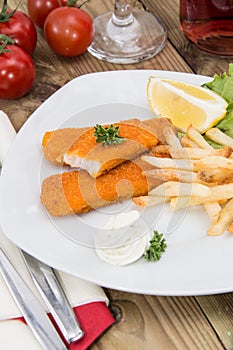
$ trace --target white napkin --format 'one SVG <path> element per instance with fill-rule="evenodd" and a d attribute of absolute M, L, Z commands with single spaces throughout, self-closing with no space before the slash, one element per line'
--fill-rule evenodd
<path fill-rule="evenodd" d="M 77 306 L 91 302 L 102 301 L 108 305 L 108 299 L 101 287 L 95 285 L 91 283 L 69 275 L 65 273 L 58 272 L 60 279 L 72 307 Z M 46 309 L 47 309 L 34 285 L 18 249 L 13 243 L 9 241 L 0 229 L 0 244 L 8 257 L 29 286 L 37 296 Z M 22 316 L 2 277 L 0 275 L 0 320 L 5 320 L 16 317 Z M 0 110 L 0 162 L 3 163 L 7 152 L 12 142 L 16 135 L 15 131 L 6 114 Z M 0 346 L 1 342 L 2 326 L 3 322 L 0 322 Z M 8 349 L 8 347 L 3 347 L 4 349 Z"/>
<path fill-rule="evenodd" d="M 29 327 L 25 324 L 19 320 L 15 320 L 13 321 L 0 321 L 0 347 L 1 349 L 14 350 L 42 350 L 41 346 L 33 335 Z"/>

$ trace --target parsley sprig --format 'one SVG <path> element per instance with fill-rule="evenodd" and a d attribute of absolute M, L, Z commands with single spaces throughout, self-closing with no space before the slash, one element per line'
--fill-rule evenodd
<path fill-rule="evenodd" d="M 93 128 L 95 129 L 94 136 L 98 137 L 97 138 L 96 141 L 97 143 L 101 143 L 102 141 L 103 146 L 108 145 L 113 145 L 121 143 L 124 139 L 125 140 L 124 138 L 118 135 L 119 130 L 119 126 L 116 127 L 111 124 L 110 127 L 105 127 L 105 128 L 98 124 L 95 124 L 97 125 Z"/>
<path fill-rule="evenodd" d="M 148 261 L 154 260 L 156 261 L 160 260 L 160 259 L 162 255 L 165 251 L 167 247 L 167 245 L 165 239 L 163 238 L 163 234 L 159 234 L 158 231 L 154 231 L 154 235 L 150 241 L 150 245 L 148 249 L 146 250 L 145 255 L 145 259 Z"/>

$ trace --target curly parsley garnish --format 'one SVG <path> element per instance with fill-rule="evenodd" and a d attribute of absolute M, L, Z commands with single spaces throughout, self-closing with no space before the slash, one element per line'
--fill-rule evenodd
<path fill-rule="evenodd" d="M 165 251 L 167 247 L 167 245 L 165 239 L 163 238 L 163 234 L 159 234 L 158 231 L 154 231 L 154 235 L 150 241 L 150 245 L 148 249 L 146 250 L 145 255 L 145 259 L 148 261 L 154 260 L 157 261 L 161 258 L 162 255 Z"/>
<path fill-rule="evenodd" d="M 101 143 L 102 141 L 103 146 L 108 145 L 113 145 L 121 143 L 121 142 L 126 139 L 118 135 L 119 130 L 119 126 L 115 127 L 112 125 L 109 126 L 111 127 L 105 127 L 105 128 L 98 124 L 95 124 L 97 125 L 93 128 L 95 129 L 94 136 L 95 136 L 97 137 L 96 141 L 97 143 Z"/>

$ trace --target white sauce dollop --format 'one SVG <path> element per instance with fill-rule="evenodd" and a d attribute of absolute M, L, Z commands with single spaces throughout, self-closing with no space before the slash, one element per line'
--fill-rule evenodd
<path fill-rule="evenodd" d="M 116 215 L 110 217 L 103 229 L 99 230 L 98 231 L 95 237 L 95 247 L 97 255 L 106 262 L 114 265 L 123 266 L 131 263 L 137 260 L 142 256 L 149 245 L 149 241 L 152 236 L 152 234 L 145 222 L 139 218 L 139 211 L 134 210 L 127 213 L 123 213 Z"/>

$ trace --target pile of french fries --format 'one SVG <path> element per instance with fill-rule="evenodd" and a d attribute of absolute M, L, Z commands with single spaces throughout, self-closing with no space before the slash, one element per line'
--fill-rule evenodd
<path fill-rule="evenodd" d="M 187 129 L 186 135 L 179 139 L 174 131 L 171 127 L 169 121 L 165 128 L 160 131 L 163 135 L 158 135 L 158 139 L 163 140 L 163 144 L 154 147 L 152 151 L 155 156 L 142 156 L 144 160 L 155 166 L 153 170 L 147 171 L 147 176 L 155 177 L 163 182 L 162 184 L 150 191 L 147 196 L 143 196 L 134 198 L 134 203 L 139 206 L 144 207 L 151 206 L 165 202 L 169 202 L 171 209 L 176 210 L 192 206 L 202 205 L 210 218 L 211 223 L 207 231 L 207 235 L 216 236 L 223 234 L 226 229 L 229 233 L 233 231 L 233 139 L 226 135 L 217 128 L 212 128 L 206 132 L 208 138 L 218 143 L 224 147 L 220 149 L 214 149 L 197 130 L 191 124 Z"/>

